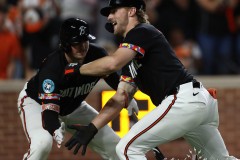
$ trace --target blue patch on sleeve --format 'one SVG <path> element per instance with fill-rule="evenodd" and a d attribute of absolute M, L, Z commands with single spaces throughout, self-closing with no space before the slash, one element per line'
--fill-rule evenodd
<path fill-rule="evenodd" d="M 52 93 L 54 91 L 55 87 L 55 85 L 53 81 L 49 79 L 45 79 L 43 82 L 42 87 L 44 92 L 47 93 Z"/>

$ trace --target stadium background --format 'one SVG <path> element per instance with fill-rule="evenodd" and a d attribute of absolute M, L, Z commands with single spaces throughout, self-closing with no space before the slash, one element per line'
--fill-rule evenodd
<path fill-rule="evenodd" d="M 21 80 L 10 80 L 8 81 L 0 81 L 0 118 L 1 116 L 0 125 L 0 159 L 5 160 L 12 160 L 21 159 L 28 148 L 28 144 L 23 131 L 17 111 L 17 100 L 18 94 L 25 82 Z M 240 112 L 240 76 L 216 76 L 212 77 L 206 76 L 202 76 L 197 78 L 207 87 L 214 87 L 218 90 L 220 121 L 220 126 L 219 128 L 230 154 L 240 158 L 240 120 L 239 116 Z M 170 143 L 160 146 L 160 148 L 168 158 L 184 159 L 191 149 L 187 143 L 181 138 Z M 88 149 L 86 158 L 79 155 L 75 156 L 69 151 L 63 147 L 58 149 L 55 143 L 53 145 L 53 149 L 48 160 L 67 160 L 71 159 L 73 160 L 77 159 L 88 160 L 100 160 L 101 158 L 95 153 Z M 102 100 L 101 94 L 103 90 L 109 91 L 109 87 L 101 80 L 87 99 L 88 102 L 98 109 L 98 106 L 101 106 Z M 154 160 L 153 153 L 149 152 L 147 156 L 150 160 Z M 141 112 L 146 111 L 146 102 L 144 106 L 140 106 Z M 113 129 L 119 127 L 114 125 L 119 125 L 118 122 L 113 124 Z M 128 124 L 125 124 L 124 128 L 128 130 Z M 65 141 L 69 138 L 68 134 Z"/>
<path fill-rule="evenodd" d="M 159 29 L 166 37 L 184 66 L 208 87 L 216 87 L 218 90 L 220 121 L 220 130 L 230 154 L 240 158 L 240 120 L 239 116 L 240 112 L 240 0 L 146 0 L 147 12 L 149 17 L 149 21 Z M 0 145 L 0 160 L 13 160 L 20 159 L 29 147 L 22 128 L 20 119 L 17 112 L 17 97 L 24 84 L 36 71 L 44 58 L 51 52 L 58 47 L 58 30 L 61 23 L 64 19 L 71 17 L 78 17 L 87 21 L 90 25 L 91 29 L 91 33 L 97 37 L 96 43 L 105 48 L 110 55 L 116 50 L 119 42 L 109 33 L 105 29 L 106 18 L 99 14 L 99 9 L 108 4 L 108 0 L 0 0 Z M 180 139 L 164 145 L 160 146 L 161 149 L 168 158 L 184 159 L 189 152 L 190 148 L 184 140 Z M 75 156 L 63 147 L 59 150 L 55 144 L 48 160 L 67 160 L 71 159 L 94 160 L 101 160 L 98 155 L 88 150 L 87 157 Z M 102 103 L 101 90 L 110 90 L 102 81 L 94 90 L 88 98 L 88 102 L 94 106 L 99 110 Z M 114 121 L 113 126 L 117 133 L 120 127 L 122 132 L 128 130 L 129 120 L 126 118 L 119 121 Z M 141 110 L 141 114 L 148 111 L 147 101 L 138 101 Z M 150 151 L 146 156 L 151 160 L 153 160 L 153 155 Z M 126 110 L 121 114 L 126 116 Z M 4 35 L 7 30 L 8 36 Z M 69 135 L 65 138 L 68 139 Z"/>

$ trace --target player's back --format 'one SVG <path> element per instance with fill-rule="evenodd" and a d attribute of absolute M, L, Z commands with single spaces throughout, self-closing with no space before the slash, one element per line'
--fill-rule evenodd
<path fill-rule="evenodd" d="M 167 41 L 163 34 L 153 26 L 149 24 L 145 23 L 141 23 L 131 30 L 130 30 L 125 39 L 123 43 L 127 43 L 135 45 L 140 47 L 139 51 L 142 51 L 142 54 L 138 54 L 134 60 L 138 65 L 137 70 L 137 74 L 135 77 L 135 81 L 140 90 L 149 95 L 155 105 L 159 105 L 164 98 L 172 89 L 181 84 L 192 79 L 193 79 L 192 75 L 187 72 L 181 62 L 179 61 L 170 45 Z"/>

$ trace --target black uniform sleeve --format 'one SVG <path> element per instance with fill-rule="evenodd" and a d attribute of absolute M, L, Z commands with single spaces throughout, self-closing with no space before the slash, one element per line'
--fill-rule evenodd
<path fill-rule="evenodd" d="M 120 77 L 120 81 L 123 81 L 132 85 L 132 86 L 136 86 L 133 75 L 131 73 L 129 69 L 129 65 L 130 67 L 132 62 L 131 60 L 129 63 L 122 68 L 121 76 Z"/>
<path fill-rule="evenodd" d="M 42 114 L 43 126 L 52 136 L 54 131 L 60 127 L 60 123 L 58 119 L 58 115 L 60 111 L 60 101 L 59 80 L 59 72 L 55 71 L 54 70 L 52 65 L 56 65 L 56 63 L 50 63 L 46 62 L 46 63 L 41 70 L 39 74 L 38 87 L 38 97 L 41 103 L 42 107 Z"/>
<path fill-rule="evenodd" d="M 119 84 L 120 76 L 119 74 L 121 73 L 116 72 L 111 74 L 107 77 L 105 78 L 104 79 L 109 86 L 115 90 L 117 90 L 118 84 Z"/>
<path fill-rule="evenodd" d="M 90 46 L 89 53 L 87 55 L 87 62 L 90 62 L 103 57 L 108 56 L 107 52 L 103 48 L 91 43 Z M 113 73 L 108 76 L 105 78 L 104 79 L 108 85 L 112 88 L 116 90 L 117 89 L 120 77 L 119 70 L 119 72 Z"/>
<path fill-rule="evenodd" d="M 137 52 L 138 53 L 136 57 L 140 57 L 138 58 L 144 57 L 145 52 L 146 48 L 147 41 L 149 40 L 148 35 L 148 34 L 144 28 L 135 28 L 128 32 L 128 33 L 125 38 L 123 42 L 119 45 L 119 48 L 128 48 Z"/>
<path fill-rule="evenodd" d="M 58 119 L 58 113 L 54 111 L 50 110 L 46 110 L 42 112 L 43 124 L 44 129 L 46 129 L 52 136 L 54 132 L 54 131 L 60 127 L 60 123 Z"/>

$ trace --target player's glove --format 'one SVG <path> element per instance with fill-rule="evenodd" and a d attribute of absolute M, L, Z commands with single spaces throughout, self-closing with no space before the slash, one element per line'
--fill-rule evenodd
<path fill-rule="evenodd" d="M 53 138 L 57 143 L 57 147 L 60 148 L 62 143 L 64 139 L 65 129 L 65 124 L 66 123 L 62 122 L 60 127 L 56 130 L 55 130 L 53 134 Z"/>
<path fill-rule="evenodd" d="M 65 73 L 64 71 L 65 76 L 70 77 L 76 75 L 80 75 L 80 74 L 79 68 L 81 67 L 80 63 L 69 63 L 65 68 Z"/>
<path fill-rule="evenodd" d="M 82 155 L 85 155 L 88 143 L 93 139 L 96 134 L 97 134 L 98 130 L 94 125 L 95 124 L 90 123 L 90 124 L 86 126 L 76 125 L 69 125 L 68 128 L 71 129 L 75 129 L 76 131 L 74 135 L 66 142 L 65 147 L 67 147 L 69 151 L 70 150 L 76 145 L 76 146 L 73 153 L 76 155 L 77 154 L 79 149 L 83 146 L 82 151 Z"/>
<path fill-rule="evenodd" d="M 128 112 L 128 116 L 131 116 L 134 112 L 137 116 L 139 111 L 138 105 L 135 99 L 133 98 L 129 104 L 129 106 L 127 108 Z"/>

